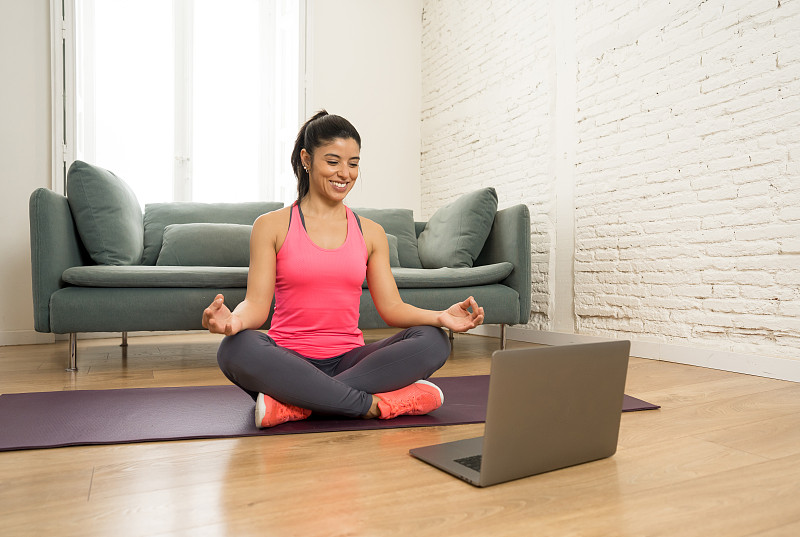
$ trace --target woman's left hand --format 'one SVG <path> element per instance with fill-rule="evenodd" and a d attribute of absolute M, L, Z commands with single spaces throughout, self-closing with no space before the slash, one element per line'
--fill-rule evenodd
<path fill-rule="evenodd" d="M 439 315 L 438 319 L 442 326 L 457 332 L 464 332 L 482 324 L 484 319 L 484 309 L 478 305 L 474 298 L 471 296 L 463 302 L 453 305 Z"/>

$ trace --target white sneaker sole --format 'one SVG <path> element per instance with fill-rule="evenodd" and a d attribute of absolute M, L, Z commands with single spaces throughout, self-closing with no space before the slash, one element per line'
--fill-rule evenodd
<path fill-rule="evenodd" d="M 262 422 L 266 412 L 266 406 L 264 400 L 264 394 L 259 393 L 256 400 L 255 413 L 255 424 L 257 428 L 262 428 Z"/>
<path fill-rule="evenodd" d="M 435 388 L 439 393 L 442 406 L 444 403 L 444 395 L 441 389 L 436 385 L 426 380 L 420 380 L 415 382 L 415 384 L 417 383 L 424 384 Z"/>

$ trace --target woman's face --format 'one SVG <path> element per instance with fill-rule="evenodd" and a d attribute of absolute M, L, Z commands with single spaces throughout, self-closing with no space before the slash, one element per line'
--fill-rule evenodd
<path fill-rule="evenodd" d="M 337 138 L 327 144 L 321 145 L 314 150 L 313 158 L 304 148 L 301 153 L 302 161 L 309 173 L 310 179 L 309 189 L 326 197 L 337 200 L 343 200 L 352 188 L 358 176 L 360 156 L 360 150 L 356 141 L 351 138 Z"/>

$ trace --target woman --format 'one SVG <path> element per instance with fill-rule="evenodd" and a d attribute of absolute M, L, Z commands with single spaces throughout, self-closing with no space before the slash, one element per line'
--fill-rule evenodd
<path fill-rule="evenodd" d="M 472 297 L 443 311 L 424 310 L 402 302 L 390 269 L 388 240 L 381 225 L 355 215 L 343 202 L 358 178 L 361 141 L 357 130 L 345 119 L 322 111 L 313 116 L 299 131 L 291 159 L 298 182 L 298 199 L 292 206 L 260 216 L 254 224 L 250 241 L 250 264 L 246 297 L 232 312 L 224 305 L 224 297 L 219 294 L 203 314 L 203 326 L 213 333 L 226 334 L 218 351 L 218 363 L 226 376 L 256 400 L 256 426 L 265 427 L 307 418 L 312 412 L 356 417 L 389 419 L 402 414 L 426 414 L 443 404 L 442 390 L 425 380 L 444 364 L 451 349 L 441 326 L 460 333 L 482 324 L 484 313 Z M 365 275 L 377 311 L 388 325 L 406 329 L 386 339 L 366 345 L 358 326 L 360 296 Z M 256 330 L 266 322 L 274 295 L 275 307 L 268 335 Z"/>

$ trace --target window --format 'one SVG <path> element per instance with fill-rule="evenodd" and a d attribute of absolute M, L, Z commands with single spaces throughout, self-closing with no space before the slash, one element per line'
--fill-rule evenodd
<path fill-rule="evenodd" d="M 131 185 L 141 204 L 163 201 L 219 201 L 274 200 L 289 203 L 295 196 L 295 182 L 288 160 L 303 113 L 301 109 L 302 39 L 302 3 L 295 0 L 83 0 L 64 0 L 62 29 L 53 28 L 64 40 L 63 97 L 63 143 L 54 144 L 65 167 L 76 158 L 111 170 Z M 62 0 L 53 0 L 56 13 L 61 8 Z M 64 173 L 57 165 L 56 176 Z"/>

